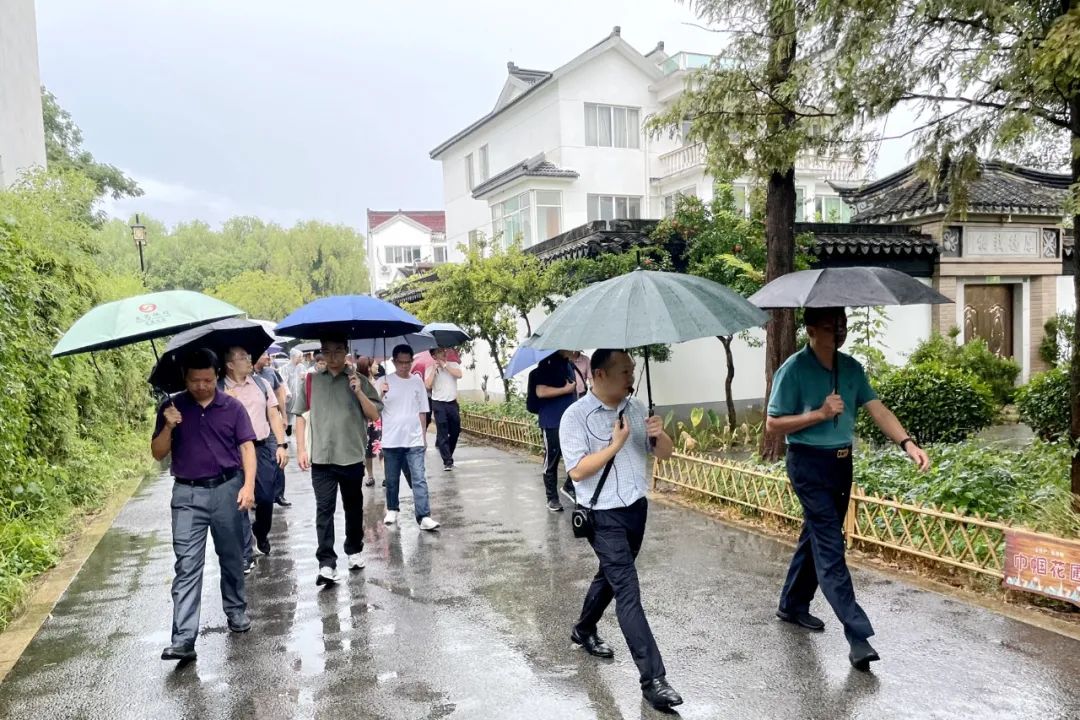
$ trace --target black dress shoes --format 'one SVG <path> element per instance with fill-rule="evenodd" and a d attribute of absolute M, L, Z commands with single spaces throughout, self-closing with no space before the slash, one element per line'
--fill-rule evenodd
<path fill-rule="evenodd" d="M 581 646 L 592 656 L 609 659 L 614 657 L 614 651 L 594 632 L 587 635 L 580 634 L 575 627 L 571 634 L 571 639 L 573 643 Z"/>
<path fill-rule="evenodd" d="M 282 507 L 292 507 L 292 502 L 288 501 L 283 495 L 276 498 L 275 501 L 276 504 Z"/>
<path fill-rule="evenodd" d="M 251 628 L 251 622 L 246 613 L 242 611 L 238 611 L 227 615 L 227 622 L 229 630 L 235 633 L 243 633 L 248 632 Z"/>
<path fill-rule="evenodd" d="M 791 613 L 781 610 L 776 610 L 776 616 L 782 620 L 815 631 L 819 631 L 823 630 L 825 625 L 822 620 L 806 612 Z"/>
<path fill-rule="evenodd" d="M 880 660 L 879 656 L 876 651 L 867 640 L 850 640 L 849 660 L 852 666 L 858 670 L 863 671 L 869 671 L 871 662 Z"/>
<path fill-rule="evenodd" d="M 660 677 L 649 681 L 643 684 L 642 689 L 643 698 L 656 709 L 662 711 L 667 710 L 675 706 L 682 704 L 683 700 L 679 694 L 670 686 L 664 677 Z"/>
<path fill-rule="evenodd" d="M 161 655 L 161 660 L 176 660 L 184 662 L 193 661 L 197 659 L 197 654 L 193 646 L 181 645 L 183 646 L 171 646 L 164 649 Z"/>

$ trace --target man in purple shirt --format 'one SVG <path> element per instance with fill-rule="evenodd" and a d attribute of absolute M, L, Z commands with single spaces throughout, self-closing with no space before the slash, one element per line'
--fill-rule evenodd
<path fill-rule="evenodd" d="M 207 530 L 212 533 L 220 567 L 220 589 L 230 631 L 243 633 L 250 629 L 244 590 L 242 513 L 247 513 L 254 505 L 256 458 L 254 445 L 255 435 L 248 413 L 240 402 L 216 390 L 218 359 L 212 351 L 199 348 L 185 357 L 182 363 L 187 391 L 174 396 L 159 409 L 151 449 L 156 461 L 172 454 L 171 469 L 175 479 L 171 500 L 173 549 L 176 557 L 172 593 L 174 606 L 171 645 L 162 652 L 162 660 L 195 661 Z"/>

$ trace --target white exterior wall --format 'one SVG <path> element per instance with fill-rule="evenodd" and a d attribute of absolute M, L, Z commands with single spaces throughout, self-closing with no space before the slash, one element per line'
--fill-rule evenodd
<path fill-rule="evenodd" d="M 467 245 L 470 231 L 478 230 L 488 237 L 492 234 L 489 200 L 477 200 L 472 197 L 472 188 L 467 187 L 465 157 L 471 153 L 474 170 L 474 180 L 477 185 L 483 182 L 479 165 L 479 149 L 486 144 L 489 149 L 489 172 L 491 177 L 515 164 L 544 152 L 552 156 L 557 154 L 560 139 L 560 127 L 557 88 L 553 85 L 540 90 L 521 105 L 511 108 L 449 149 L 440 157 L 443 167 L 443 182 L 446 217 L 446 234 L 450 261 L 460 260 L 462 256 L 458 249 L 458 245 Z"/>
<path fill-rule="evenodd" d="M 1 0 L 0 5 L 0 189 L 17 181 L 20 172 L 37 166 L 44 167 L 46 162 L 43 128 L 34 0 Z"/>
<path fill-rule="evenodd" d="M 1070 275 L 1062 275 L 1057 278 L 1056 305 L 1058 313 L 1074 313 L 1076 308 L 1074 285 L 1074 278 Z"/>
<path fill-rule="evenodd" d="M 389 246 L 419 246 L 421 250 L 421 261 L 428 262 L 433 261 L 434 245 L 431 231 L 403 217 L 399 216 L 386 222 L 375 231 L 370 231 L 368 265 L 371 278 L 372 293 L 383 290 L 398 278 L 397 272 L 400 268 L 413 263 L 387 264 L 385 248 Z"/>

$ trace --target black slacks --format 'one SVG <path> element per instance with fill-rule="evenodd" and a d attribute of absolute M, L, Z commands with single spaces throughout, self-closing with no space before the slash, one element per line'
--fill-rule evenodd
<path fill-rule="evenodd" d="M 640 600 L 640 591 L 635 561 L 642 545 L 647 517 L 647 500 L 643 497 L 628 507 L 608 510 L 593 511 L 594 531 L 590 543 L 599 560 L 600 567 L 586 595 L 580 618 L 576 626 L 579 635 L 595 632 L 597 624 L 611 601 L 615 599 L 618 622 L 639 672 L 641 684 L 666 676 L 666 670 Z"/>

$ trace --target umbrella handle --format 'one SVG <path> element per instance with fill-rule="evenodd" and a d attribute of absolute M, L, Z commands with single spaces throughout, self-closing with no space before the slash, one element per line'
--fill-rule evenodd
<path fill-rule="evenodd" d="M 654 406 L 651 387 L 651 377 L 649 359 L 649 348 L 645 345 L 644 354 L 644 361 L 648 403 L 648 418 L 654 416 Z M 650 447 L 655 448 L 657 443 L 655 438 L 650 438 Z"/>
<path fill-rule="evenodd" d="M 835 394 L 839 394 L 839 336 L 840 338 L 839 328 L 834 328 L 834 337 L 833 374 L 833 388 Z M 839 421 L 839 415 L 833 417 L 834 424 L 834 428 L 838 427 Z"/>

